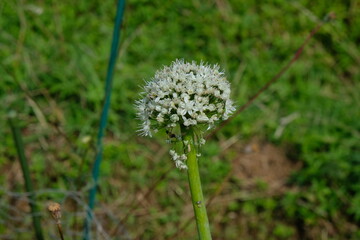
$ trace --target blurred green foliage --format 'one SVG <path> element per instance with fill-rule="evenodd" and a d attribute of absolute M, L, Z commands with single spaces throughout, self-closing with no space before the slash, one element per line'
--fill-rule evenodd
<path fill-rule="evenodd" d="M 116 69 L 107 136 L 105 140 L 104 159 L 99 199 L 102 205 L 116 206 L 120 217 L 128 210 L 130 205 L 173 165 L 164 148 L 163 138 L 145 139 L 136 136 L 136 130 L 139 122 L 135 120 L 134 103 L 145 80 L 151 78 L 156 70 L 178 58 L 219 64 L 232 84 L 234 101 L 240 106 L 284 66 L 312 29 L 328 12 L 335 12 L 337 19 L 323 27 L 306 48 L 302 56 L 289 71 L 246 110 L 217 135 L 217 141 L 210 140 L 206 145 L 201 159 L 205 196 L 210 196 L 231 170 L 231 161 L 237 153 L 234 149 L 222 154 L 218 143 L 237 134 L 245 141 L 253 136 L 258 136 L 287 149 L 291 160 L 302 163 L 302 168 L 289 179 L 288 185 L 297 189 L 280 195 L 248 200 L 234 200 L 221 212 L 209 210 L 215 239 L 284 239 L 333 239 L 358 239 L 360 235 L 360 107 L 360 51 L 358 47 L 360 39 L 360 6 L 357 0 L 311 1 L 251 1 L 222 0 L 208 1 L 164 1 L 128 0 L 126 9 L 118 64 Z M 6 174 L 8 166 L 15 163 L 16 153 L 5 118 L 7 111 L 16 110 L 19 114 L 34 181 L 38 189 L 47 188 L 78 190 L 89 184 L 94 145 L 102 103 L 105 72 L 108 61 L 115 5 L 115 1 L 88 1 L 20 0 L 0 2 L 0 100 L 2 104 L 0 111 L 0 184 L 10 191 L 22 191 L 21 183 L 11 184 Z M 143 239 L 161 239 L 175 234 L 189 214 L 184 206 L 189 200 L 185 174 L 173 168 L 156 186 L 153 194 L 148 197 L 147 215 L 142 217 L 130 216 L 125 223 L 134 237 L 139 236 Z M 226 194 L 235 195 L 241 190 L 242 182 L 230 177 L 231 188 Z M 182 233 L 185 240 L 193 238 L 195 225 L 191 224 Z M 292 115 L 296 117 L 290 122 L 283 125 L 283 120 Z M 266 191 L 266 184 L 259 183 L 258 191 Z M 5 233 L 8 229 L 0 226 L 0 233 Z M 281 135 L 274 134 L 282 126 Z M 137 227 L 146 222 L 146 228 Z"/>

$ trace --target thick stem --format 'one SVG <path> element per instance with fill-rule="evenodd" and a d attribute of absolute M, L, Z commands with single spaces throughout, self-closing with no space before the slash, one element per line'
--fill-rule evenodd
<path fill-rule="evenodd" d="M 201 240 L 212 240 L 210 229 L 205 203 L 202 191 L 200 176 L 199 172 L 196 147 L 194 143 L 194 134 L 192 129 L 187 129 L 183 128 L 182 132 L 184 135 L 184 149 L 187 154 L 188 178 L 191 194 L 192 200 L 198 232 L 199 238 Z"/>

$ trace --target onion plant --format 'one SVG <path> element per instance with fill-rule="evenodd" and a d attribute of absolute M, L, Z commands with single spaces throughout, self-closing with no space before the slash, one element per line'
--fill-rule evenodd
<path fill-rule="evenodd" d="M 156 72 L 154 77 L 147 82 L 141 95 L 141 99 L 136 102 L 138 116 L 141 121 L 141 127 L 139 131 L 142 136 L 150 136 L 164 128 L 168 136 L 167 142 L 173 145 L 169 153 L 175 166 L 181 170 L 187 171 L 193 207 L 198 231 L 199 239 L 203 240 L 211 239 L 211 235 L 207 213 L 201 185 L 198 162 L 201 155 L 200 148 L 205 142 L 203 135 L 205 131 L 211 129 L 215 124 L 221 120 L 226 120 L 235 109 L 230 98 L 230 84 L 226 79 L 224 73 L 220 71 L 218 65 L 211 66 L 203 63 L 197 64 L 194 62 L 186 62 L 182 60 L 177 60 L 169 66 L 166 66 L 162 69 Z"/>

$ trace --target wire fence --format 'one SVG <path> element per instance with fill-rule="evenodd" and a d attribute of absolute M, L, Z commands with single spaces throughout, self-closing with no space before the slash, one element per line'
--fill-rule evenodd
<path fill-rule="evenodd" d="M 47 210 L 47 206 L 54 199 L 62 205 L 62 214 L 61 223 L 66 239 L 82 239 L 83 235 L 83 224 L 86 217 L 87 211 L 89 211 L 86 200 L 87 188 L 80 191 L 71 191 L 51 189 L 42 189 L 35 192 L 36 198 L 36 203 L 40 210 L 36 214 L 41 216 L 41 223 L 44 233 L 46 239 L 60 239 L 57 230 L 56 224 Z M 31 201 L 29 192 L 12 192 L 0 187 L 0 239 L 6 240 L 25 239 L 34 239 L 34 232 L 32 222 L 32 214 L 29 205 Z M 92 239 L 106 240 L 111 239 L 121 239 L 128 240 L 132 239 L 124 226 L 122 226 L 113 212 L 108 209 L 102 207 L 100 216 L 105 216 L 104 219 L 97 216 L 94 211 L 91 211 L 92 217 L 91 233 Z M 110 236 L 108 226 L 120 225 L 121 226 L 118 230 L 115 237 Z M 106 216 L 106 222 L 104 220 Z"/>

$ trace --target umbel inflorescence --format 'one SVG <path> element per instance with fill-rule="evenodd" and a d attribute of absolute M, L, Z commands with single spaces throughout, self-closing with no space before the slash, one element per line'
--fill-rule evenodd
<path fill-rule="evenodd" d="M 226 79 L 223 72 L 219 71 L 219 65 L 212 66 L 202 63 L 198 65 L 194 62 L 185 62 L 182 60 L 177 60 L 169 66 L 166 66 L 162 69 L 156 72 L 153 78 L 147 82 L 142 93 L 142 98 L 136 102 L 138 117 L 142 120 L 140 134 L 145 136 L 149 136 L 161 129 L 165 129 L 169 133 L 180 126 L 187 127 L 192 127 L 205 125 L 210 129 L 218 120 L 226 120 L 234 110 L 233 102 L 230 98 L 230 84 Z M 186 168 L 185 161 L 186 157 L 171 150 L 170 153 L 178 168 Z"/>

